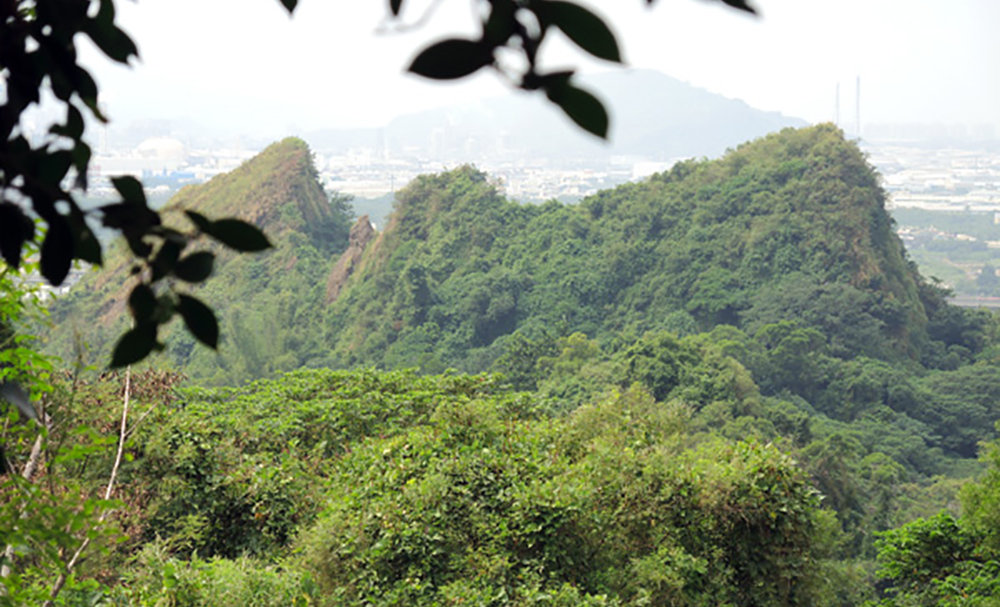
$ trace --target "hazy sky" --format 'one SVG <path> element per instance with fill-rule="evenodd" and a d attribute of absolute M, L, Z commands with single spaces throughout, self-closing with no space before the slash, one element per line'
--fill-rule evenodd
<path fill-rule="evenodd" d="M 760 108 L 819 122 L 834 118 L 836 86 L 840 84 L 841 123 L 854 125 L 855 77 L 861 76 L 862 122 L 989 123 L 1000 127 L 1000 37 L 994 31 L 1000 20 L 1000 1 L 985 0 L 756 0 L 762 16 L 756 19 L 706 0 L 661 0 L 650 9 L 644 0 L 591 0 L 586 3 L 613 23 L 629 67 L 654 69 Z M 97 76 L 111 117 L 120 125 L 141 117 L 187 119 L 234 132 L 272 136 L 325 127 L 380 126 L 397 114 L 507 92 L 491 71 L 456 84 L 440 84 L 405 75 L 403 70 L 419 47 L 446 33 L 473 32 L 475 3 L 468 0 L 440 0 L 428 24 L 403 32 L 384 32 L 385 0 L 301 0 L 295 16 L 289 19 L 277 0 L 143 0 L 119 3 L 120 22 L 138 43 L 141 59 L 132 69 L 114 66 L 90 50 L 83 58 Z M 554 37 L 546 42 L 551 65 L 577 65 L 591 72 L 612 66 L 588 59 Z M 417 20 L 431 0 L 408 0 L 403 13 L 409 23 Z"/>

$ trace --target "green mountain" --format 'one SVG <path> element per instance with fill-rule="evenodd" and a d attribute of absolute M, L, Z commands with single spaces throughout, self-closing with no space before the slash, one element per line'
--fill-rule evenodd
<path fill-rule="evenodd" d="M 717 160 L 687 161 L 645 181 L 602 192 L 575 204 L 521 205 L 504 199 L 487 176 L 471 167 L 419 178 L 399 194 L 389 226 L 355 260 L 324 314 L 328 360 L 339 366 L 417 367 L 424 372 L 495 370 L 518 389 L 541 391 L 563 413 L 598 398 L 610 387 L 646 386 L 659 402 L 684 402 L 700 422 L 732 438 L 789 439 L 823 459 L 831 457 L 859 463 L 869 457 L 887 457 L 911 479 L 972 474 L 979 441 L 993 439 L 1000 408 L 991 397 L 1000 381 L 996 349 L 988 346 L 997 323 L 989 314 L 948 306 L 945 291 L 922 280 L 894 232 L 878 177 L 856 145 L 830 124 L 798 130 L 788 129 L 743 145 Z M 824 490 L 841 491 L 839 477 L 816 480 Z M 838 509 L 851 509 L 859 495 L 842 493 Z"/>
<path fill-rule="evenodd" d="M 863 355 L 889 360 L 930 360 L 951 342 L 933 346 L 927 307 L 936 301 L 908 260 L 885 209 L 878 178 L 856 146 L 830 125 L 798 130 L 787 130 L 741 146 L 718 160 L 683 162 L 648 180 L 605 191 L 571 206 L 554 202 L 530 207 L 505 200 L 486 176 L 470 166 L 419 179 L 399 193 L 391 223 L 364 255 L 358 270 L 326 314 L 328 342 L 342 364 L 418 365 L 431 371 L 450 366 L 471 372 L 488 368 L 502 353 L 506 339 L 514 332 L 567 334 L 580 331 L 602 343 L 663 328 L 686 335 L 725 323 L 751 331 L 767 324 L 793 318 L 823 331 L 837 356 Z"/>
<path fill-rule="evenodd" d="M 855 144 L 832 125 L 788 129 L 741 146 L 717 160 L 685 161 L 647 180 L 600 193 L 575 204 L 524 205 L 504 199 L 486 175 L 469 166 L 419 178 L 398 194 L 389 225 L 378 235 L 361 219 L 349 235 L 349 210 L 323 195 L 306 145 L 297 139 L 277 143 L 232 173 L 180 192 L 170 204 L 172 209 L 194 208 L 210 216 L 235 215 L 255 222 L 270 235 L 276 249 L 258 257 L 221 254 L 215 276 L 198 292 L 219 314 L 223 337 L 219 355 L 197 345 L 184 331 L 173 331 L 164 363 L 209 383 L 237 383 L 300 367 L 419 367 L 423 372 L 511 370 L 511 353 L 526 343 L 535 344 L 535 357 L 550 356 L 557 340 L 580 332 L 610 351 L 618 351 L 648 332 L 666 330 L 682 336 L 730 325 L 751 338 L 783 320 L 818 333 L 823 355 L 844 361 L 862 357 L 917 368 L 955 368 L 978 355 L 982 333 L 969 328 L 969 317 L 945 305 L 942 292 L 922 281 L 894 233 L 877 176 Z M 70 358 L 77 335 L 100 362 L 124 327 L 127 258 L 119 253 L 53 309 L 52 350 Z M 810 399 L 832 380 L 798 391 Z"/>
<path fill-rule="evenodd" d="M 153 364 L 173 366 L 192 377 L 215 382 L 241 382 L 297 367 L 320 354 L 303 345 L 311 343 L 312 324 L 323 305 L 325 276 L 347 244 L 351 218 L 349 209 L 331 203 L 319 182 L 309 147 L 301 140 L 291 138 L 272 145 L 230 173 L 219 176 L 202 185 L 184 188 L 170 201 L 164 213 L 165 221 L 184 222 L 182 209 L 194 209 L 210 217 L 234 216 L 254 223 L 267 233 L 275 248 L 261 255 L 239 255 L 216 247 L 217 260 L 213 277 L 195 292 L 216 311 L 225 340 L 218 354 L 195 344 L 193 338 L 174 324 L 168 336 L 168 354 Z M 56 302 L 50 310 L 55 326 L 49 333 L 49 349 L 70 361 L 75 357 L 74 342 L 87 344 L 86 362 L 102 364 L 127 324 L 126 299 L 132 283 L 127 280 L 130 257 L 124 246 L 112 250 L 101 270 L 87 275 L 69 296 Z"/>

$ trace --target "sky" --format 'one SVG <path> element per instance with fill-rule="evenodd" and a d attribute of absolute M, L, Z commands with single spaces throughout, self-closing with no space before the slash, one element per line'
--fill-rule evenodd
<path fill-rule="evenodd" d="M 402 27 L 388 21 L 385 0 L 302 0 L 291 18 L 276 0 L 132 0 L 119 2 L 119 22 L 139 46 L 140 60 L 127 69 L 103 59 L 95 49 L 85 47 L 81 58 L 97 78 L 108 113 L 118 126 L 144 118 L 186 120 L 221 131 L 272 137 L 315 129 L 382 126 L 397 115 L 511 92 L 491 71 L 454 83 L 441 84 L 405 74 L 405 67 L 420 48 L 442 37 L 474 33 L 479 3 L 468 0 L 405 0 Z M 839 86 L 841 124 L 854 125 L 856 82 L 861 77 L 861 123 L 989 124 L 1000 129 L 1000 37 L 990 30 L 1000 23 L 1000 2 L 988 0 L 755 0 L 761 15 L 755 18 L 708 0 L 660 0 L 651 7 L 643 0 L 578 0 L 606 18 L 618 36 L 628 68 L 655 69 L 708 90 L 742 100 L 755 107 L 817 122 L 834 120 Z M 588 73 L 621 68 L 589 57 L 558 36 L 548 37 L 542 53 L 550 67 L 574 66 Z"/>

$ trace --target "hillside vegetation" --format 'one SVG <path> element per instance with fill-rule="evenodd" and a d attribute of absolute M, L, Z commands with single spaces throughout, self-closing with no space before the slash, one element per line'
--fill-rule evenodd
<path fill-rule="evenodd" d="M 624 391 L 613 389 L 567 415 L 551 415 L 548 397 L 508 391 L 497 376 L 419 376 L 412 372 L 302 370 L 235 389 L 176 388 L 177 377 L 153 371 L 125 377 L 110 374 L 54 396 L 62 422 L 36 490 L 0 502 L 2 517 L 22 516 L 14 578 L 3 580 L 18 598 L 44 596 L 55 557 L 79 547 L 79 527 L 112 549 L 84 560 L 62 595 L 63 605 L 461 605 L 635 605 L 803 607 L 860 605 L 881 595 L 883 607 L 922 605 L 989 605 L 1000 585 L 994 506 L 999 496 L 997 448 L 988 453 L 988 475 L 963 489 L 963 518 L 946 510 L 895 529 L 902 505 L 937 511 L 942 481 L 915 488 L 904 469 L 881 453 L 859 459 L 849 436 L 815 440 L 804 448 L 753 438 L 753 383 L 715 381 L 714 412 L 699 411 L 678 397 L 663 403 L 641 384 Z M 94 525 L 86 513 L 109 505 L 91 498 L 82 512 L 62 506 L 104 484 L 115 452 L 80 426 L 108 433 L 127 389 L 137 410 L 117 485 L 113 525 Z M 704 422 L 722 417 L 744 420 L 745 439 L 729 438 Z M 711 377 L 688 375 L 677 386 L 681 394 L 702 394 Z M 45 533 L 60 516 L 73 523 L 70 532 Z M 18 430 L 4 430 L 8 445 Z"/>
<path fill-rule="evenodd" d="M 470 167 L 420 178 L 399 193 L 390 223 L 364 255 L 332 304 L 317 295 L 347 244 L 350 211 L 339 197 L 332 206 L 317 181 L 308 148 L 298 139 L 276 144 L 231 174 L 182 191 L 170 204 L 172 209 L 192 208 L 213 216 L 236 214 L 267 230 L 277 250 L 252 258 L 225 256 L 217 262 L 216 277 L 198 294 L 219 312 L 225 341 L 219 357 L 197 350 L 189 337 L 177 335 L 170 363 L 190 376 L 218 383 L 234 383 L 301 366 L 416 366 L 431 372 L 452 368 L 473 372 L 488 370 L 502 356 L 512 335 L 565 337 L 579 331 L 605 345 L 661 329 L 685 335 L 728 324 L 752 334 L 765 325 L 790 319 L 823 332 L 833 355 L 848 359 L 856 355 L 950 369 L 969 359 L 976 348 L 950 319 L 941 294 L 919 277 L 893 232 L 876 175 L 857 148 L 831 125 L 778 133 L 747 144 L 714 161 L 687 161 L 646 181 L 602 192 L 577 204 L 524 205 L 504 199 L 485 175 Z M 100 355 L 117 332 L 128 286 L 118 285 L 127 258 L 121 253 L 55 308 L 54 351 L 71 359 L 71 324 L 86 318 L 78 337 Z M 281 327 L 280 335 L 263 335 L 245 326 Z"/>
<path fill-rule="evenodd" d="M 920 277 L 893 231 L 878 178 L 856 146 L 831 125 L 779 132 L 739 147 L 718 160 L 686 161 L 648 180 L 599 193 L 576 204 L 523 205 L 505 199 L 485 174 L 469 167 L 419 178 L 399 194 L 389 225 L 375 238 L 355 243 L 346 258 L 349 217 L 342 198 L 328 199 L 318 184 L 308 148 L 299 139 L 277 143 L 233 173 L 182 191 L 170 208 L 194 208 L 215 216 L 236 212 L 267 230 L 277 247 L 262 256 L 221 256 L 214 277 L 198 292 L 219 314 L 225 340 L 218 354 L 197 346 L 188 334 L 176 330 L 164 363 L 203 384 L 234 384 L 301 367 L 415 367 L 425 373 L 501 371 L 515 389 L 538 390 L 554 399 L 553 411 L 568 411 L 600 395 L 606 387 L 644 383 L 659 401 L 674 399 L 678 378 L 688 374 L 738 378 L 758 396 L 742 399 L 739 410 L 776 427 L 755 425 L 762 436 L 787 435 L 787 415 L 804 415 L 816 429 L 795 436 L 800 443 L 848 431 L 858 457 L 883 452 L 918 477 L 968 473 L 979 441 L 992 438 L 999 406 L 991 396 L 1000 384 L 989 344 L 994 324 L 987 314 L 947 306 L 944 292 Z M 94 275 L 52 310 L 57 323 L 50 334 L 67 359 L 73 319 L 96 318 L 78 336 L 101 355 L 121 318 L 125 289 L 111 279 L 121 261 Z M 718 400 L 710 390 L 683 398 L 699 411 Z"/>
<path fill-rule="evenodd" d="M 214 277 L 196 290 L 197 296 L 216 310 L 225 340 L 218 355 L 197 345 L 191 334 L 175 329 L 168 338 L 169 359 L 157 362 L 181 370 L 193 378 L 216 383 L 239 383 L 297 368 L 319 354 L 308 346 L 314 331 L 308 326 L 322 307 L 325 275 L 347 245 L 352 216 L 341 198 L 330 199 L 319 183 L 311 152 L 302 140 L 288 139 L 272 145 L 231 173 L 221 175 L 202 185 L 185 187 L 166 205 L 164 220 L 184 221 L 182 210 L 192 209 L 211 217 L 237 217 L 254 223 L 266 232 L 275 248 L 256 256 L 236 255 L 217 247 Z M 49 350 L 69 361 L 75 360 L 80 345 L 87 347 L 83 362 L 102 365 L 127 323 L 126 301 L 132 283 L 121 279 L 128 275 L 129 251 L 123 246 L 109 252 L 104 268 L 87 275 L 69 296 L 56 302 L 50 310 L 55 327 L 48 331 Z"/>
<path fill-rule="evenodd" d="M 200 296 L 217 308 L 227 341 L 216 356 L 178 333 L 158 362 L 192 377 L 184 389 L 175 375 L 149 369 L 135 379 L 136 402 L 148 415 L 129 439 L 116 521 L 128 539 L 82 569 L 73 595 L 80 604 L 106 599 L 121 604 L 531 605 L 838 606 L 987 605 L 1000 586 L 996 524 L 998 450 L 995 445 L 1000 393 L 996 320 L 987 313 L 951 307 L 943 290 L 921 278 L 894 233 L 877 175 L 839 130 L 829 125 L 779 132 L 733 150 L 720 159 L 682 162 L 662 174 L 569 204 L 522 205 L 505 199 L 486 175 L 469 166 L 418 179 L 399 194 L 389 225 L 375 236 L 362 220 L 351 232 L 342 199 L 323 194 L 302 141 L 281 141 L 231 175 L 183 192 L 170 204 L 223 214 L 237 209 L 268 231 L 277 247 L 261 257 L 222 258 Z M 107 429 L 125 389 L 119 376 L 49 386 L 62 423 L 46 476 L 73 479 L 71 494 L 97 491 L 112 455 L 73 427 Z M 71 314 L 113 319 L 117 292 L 105 270 L 55 308 L 52 345 L 68 339 Z M 66 535 L 45 539 L 24 559 L 42 569 L 46 546 L 74 547 Z M 100 349 L 115 327 L 97 321 L 80 334 Z"/>
<path fill-rule="evenodd" d="M 957 339 L 945 334 L 943 343 L 933 344 L 927 328 L 934 293 L 920 293 L 922 283 L 893 232 L 876 175 L 857 148 L 830 125 L 800 130 L 788 130 L 742 146 L 716 161 L 688 161 L 648 180 L 600 193 L 572 206 L 550 203 L 534 207 L 504 200 L 484 174 L 470 167 L 418 179 L 398 195 L 393 218 L 378 243 L 368 253 L 352 288 L 328 314 L 328 340 L 344 364 L 401 364 L 475 371 L 487 367 L 502 353 L 503 338 L 515 331 L 564 333 L 581 331 L 604 344 L 620 334 L 639 336 L 645 331 L 664 329 L 686 334 L 725 324 L 751 329 L 794 316 L 811 326 L 824 323 L 835 348 L 885 359 L 914 359 L 936 365 L 941 351 Z M 837 309 L 845 317 L 819 320 Z"/>

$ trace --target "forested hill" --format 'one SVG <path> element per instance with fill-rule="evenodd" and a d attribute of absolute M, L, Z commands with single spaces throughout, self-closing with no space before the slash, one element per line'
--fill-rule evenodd
<path fill-rule="evenodd" d="M 322 306 L 324 276 L 347 244 L 352 212 L 340 199 L 329 200 L 318 180 L 310 149 L 302 140 L 290 138 L 274 144 L 232 172 L 217 176 L 205 184 L 183 188 L 168 204 L 164 221 L 185 222 L 181 210 L 192 209 L 214 218 L 233 216 L 252 222 L 264 230 L 275 247 L 259 255 L 238 255 L 216 247 L 217 260 L 212 278 L 195 292 L 216 310 L 224 337 L 219 356 L 202 346 L 175 324 L 168 337 L 169 359 L 157 361 L 189 372 L 194 377 L 226 383 L 237 383 L 299 367 L 314 352 L 299 348 Z M 129 321 L 125 303 L 132 283 L 128 280 L 129 251 L 121 245 L 110 252 L 101 271 L 88 274 L 69 296 L 52 305 L 51 314 L 55 325 L 48 333 L 48 350 L 74 361 L 79 342 L 87 348 L 83 362 L 102 365 Z"/>
<path fill-rule="evenodd" d="M 77 480 L 104 489 L 113 451 L 88 451 L 91 437 L 116 417 L 120 394 L 133 384 L 138 405 L 119 479 L 117 517 L 128 539 L 107 556 L 81 561 L 74 605 L 116 595 L 115 604 L 376 605 L 504 604 L 535 605 L 933 606 L 986 605 L 1000 593 L 1000 453 L 995 425 L 1000 416 L 1000 322 L 988 313 L 948 306 L 943 290 L 922 280 L 892 230 L 877 175 L 837 128 L 827 125 L 772 134 L 712 160 L 683 162 L 664 174 L 568 205 L 523 205 L 504 199 L 488 176 L 468 166 L 418 179 L 399 194 L 389 226 L 377 235 L 363 217 L 351 230 L 342 198 L 325 199 L 302 141 L 281 141 L 231 175 L 179 193 L 173 207 L 249 217 L 268 232 L 276 247 L 262 255 L 222 256 L 211 280 L 198 292 L 220 316 L 224 341 L 217 356 L 175 327 L 167 351 L 126 377 L 73 378 L 72 396 L 53 430 L 59 453 L 42 467 L 60 493 L 74 494 Z M 68 350 L 74 321 L 101 361 L 124 320 L 126 259 L 119 255 L 53 308 L 52 344 Z M 8 517 L 49 533 L 62 496 L 35 509 L 7 499 Z M 181 369 L 194 386 L 178 390 L 163 365 Z M 17 565 L 57 550 L 48 548 L 12 561 Z M 985 441 L 994 441 L 981 463 L 974 458 Z M 445 368 L 499 373 L 458 374 Z"/>
<path fill-rule="evenodd" d="M 369 244 L 355 242 L 345 259 L 351 212 L 339 197 L 329 201 L 319 184 L 307 145 L 296 138 L 277 143 L 230 174 L 178 193 L 169 206 L 197 209 L 210 216 L 238 215 L 264 228 L 277 248 L 259 256 L 220 256 L 214 277 L 196 292 L 217 310 L 223 335 L 219 355 L 199 346 L 182 330 L 171 332 L 166 363 L 202 383 L 235 384 L 304 366 L 418 368 L 425 372 L 506 370 L 501 359 L 524 341 L 544 343 L 579 332 L 607 347 L 619 348 L 650 331 L 667 330 L 682 336 L 729 324 L 751 335 L 782 320 L 819 332 L 825 353 L 844 360 L 861 356 L 934 368 L 953 368 L 972 359 L 978 348 L 975 335 L 936 289 L 923 283 L 892 230 L 877 177 L 858 148 L 831 125 L 788 130 L 743 145 L 717 160 L 686 161 L 651 179 L 599 193 L 575 205 L 526 205 L 504 199 L 488 176 L 469 166 L 419 178 L 398 194 L 390 225 Z M 121 251 L 54 308 L 49 349 L 72 361 L 75 340 L 89 346 L 88 362 L 102 362 L 126 323 L 127 258 Z"/>
<path fill-rule="evenodd" d="M 346 208 L 332 206 L 321 184 L 308 145 L 300 139 L 288 138 L 270 146 L 232 172 L 219 175 L 205 184 L 184 188 L 168 203 L 168 209 L 196 209 L 210 217 L 225 217 L 234 216 L 252 222 L 262 228 L 273 242 L 280 244 L 293 239 L 295 234 L 307 235 L 309 244 L 317 247 L 326 254 L 336 256 L 346 247 L 350 217 L 346 215 Z"/>
<path fill-rule="evenodd" d="M 743 145 L 717 160 L 686 161 L 648 180 L 599 193 L 576 204 L 523 205 L 504 199 L 488 176 L 468 166 L 418 179 L 399 194 L 389 225 L 365 250 L 325 312 L 325 357 L 314 364 L 420 369 L 423 373 L 499 371 L 511 387 L 540 393 L 560 413 L 600 398 L 608 389 L 644 385 L 660 403 L 681 403 L 692 411 L 696 426 L 708 426 L 731 438 L 787 439 L 823 461 L 842 461 L 841 472 L 868 458 L 885 458 L 907 479 L 971 475 L 979 442 L 995 438 L 994 424 L 1000 415 L 997 323 L 988 313 L 948 306 L 943 289 L 923 281 L 895 234 L 877 175 L 856 146 L 832 125 L 785 130 Z M 857 518 L 841 521 L 860 536 L 890 520 L 864 507 L 865 492 L 834 473 L 814 479 L 835 508 Z"/>
<path fill-rule="evenodd" d="M 472 372 L 488 368 L 502 355 L 511 333 L 533 336 L 582 332 L 602 343 L 659 329 L 686 335 L 726 323 L 750 331 L 785 319 L 822 331 L 834 356 L 918 360 L 935 367 L 963 337 L 942 331 L 929 316 L 945 310 L 938 292 L 924 285 L 892 229 L 877 176 L 855 144 L 830 124 L 798 130 L 785 130 L 739 147 L 718 160 L 686 161 L 653 178 L 600 193 L 570 207 L 554 202 L 532 207 L 505 200 L 488 176 L 470 167 L 420 178 L 399 194 L 391 222 L 376 243 L 366 250 L 361 266 L 328 312 L 327 338 L 342 365 L 381 364 L 389 367 L 416 366 L 432 371 L 453 367 Z"/>

